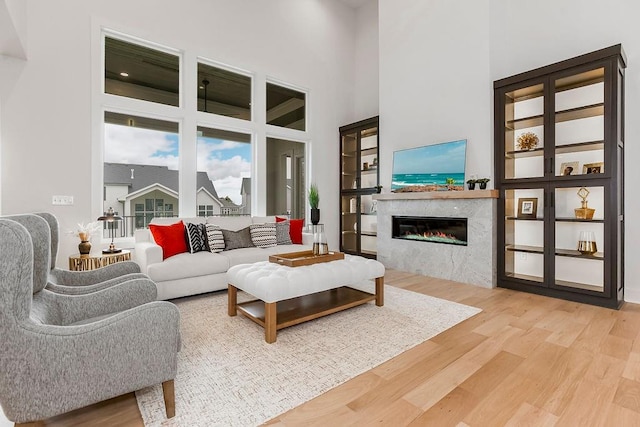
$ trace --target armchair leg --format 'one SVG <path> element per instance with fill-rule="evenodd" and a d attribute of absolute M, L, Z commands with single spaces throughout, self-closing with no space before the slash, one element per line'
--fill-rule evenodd
<path fill-rule="evenodd" d="M 16 423 L 15 422 L 14 427 L 44 427 L 44 424 L 40 421 L 33 421 L 35 422 Z"/>
<path fill-rule="evenodd" d="M 163 388 L 163 392 L 165 405 L 167 418 L 171 418 L 175 416 L 175 399 L 174 384 L 174 380 L 170 380 L 162 383 Z"/>

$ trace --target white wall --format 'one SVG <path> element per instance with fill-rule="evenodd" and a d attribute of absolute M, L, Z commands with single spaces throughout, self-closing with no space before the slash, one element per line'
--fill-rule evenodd
<path fill-rule="evenodd" d="M 351 80 L 343 78 L 354 74 L 355 11 L 338 1 L 254 0 L 169 1 L 145 0 L 116 0 L 105 2 L 27 0 L 27 34 L 28 58 L 2 100 L 2 206 L 4 214 L 46 210 L 58 215 L 62 231 L 72 229 L 76 223 L 92 221 L 102 207 L 92 206 L 91 165 L 92 125 L 92 60 L 98 48 L 92 38 L 96 25 L 104 25 L 113 29 L 175 48 L 186 49 L 204 57 L 254 72 L 257 78 L 272 77 L 310 90 L 308 127 L 311 140 L 311 180 L 317 182 L 321 194 L 331 195 L 339 185 L 337 173 L 322 173 L 328 169 L 338 171 L 337 129 L 352 116 Z M 338 243 L 338 197 L 326 196 L 323 204 L 330 245 L 335 248 Z M 66 265 L 66 256 L 76 251 L 77 241 L 63 238 L 58 265 Z M 74 206 L 51 206 L 51 196 L 55 195 L 74 195 Z M 263 88 L 256 88 L 257 96 L 264 98 Z M 261 131 L 256 138 L 264 140 L 267 136 Z M 256 206 L 257 215 L 265 207 Z M 257 177 L 266 171 L 258 169 Z"/>
<path fill-rule="evenodd" d="M 634 279 L 640 276 L 640 266 L 630 244 L 640 239 L 640 224 L 634 218 L 638 190 L 634 183 L 640 181 L 640 168 L 632 167 L 640 158 L 640 146 L 634 142 L 640 139 L 640 123 L 633 119 L 640 114 L 640 36 L 635 18 L 640 14 L 640 4 L 627 0 L 614 0 L 607 2 L 577 0 L 522 2 L 499 0 L 464 1 L 460 0 L 404 0 L 402 9 L 392 0 L 379 0 L 380 38 L 380 90 L 381 140 L 381 183 L 386 189 L 390 186 L 392 152 L 397 149 L 463 138 L 468 140 L 467 173 L 493 177 L 493 100 L 492 87 L 495 80 L 622 42 L 628 58 L 626 73 L 626 208 L 626 228 L 625 297 L 627 301 L 640 302 L 640 283 Z"/>
<path fill-rule="evenodd" d="M 378 4 L 378 0 L 371 0 L 366 2 L 356 10 L 355 70 L 354 85 L 354 115 L 350 122 L 354 122 L 379 115 L 379 77 Z"/>

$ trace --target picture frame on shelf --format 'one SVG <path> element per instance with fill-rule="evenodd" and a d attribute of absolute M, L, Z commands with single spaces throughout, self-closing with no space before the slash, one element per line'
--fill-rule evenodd
<path fill-rule="evenodd" d="M 569 162 L 562 162 L 560 168 L 561 176 L 578 175 L 579 173 L 579 162 L 577 161 L 573 161 Z"/>
<path fill-rule="evenodd" d="M 604 162 L 595 162 L 593 163 L 585 163 L 583 166 L 583 174 L 595 174 L 604 173 Z"/>
<path fill-rule="evenodd" d="M 518 198 L 518 209 L 517 218 L 537 218 L 537 208 L 538 198 Z"/>

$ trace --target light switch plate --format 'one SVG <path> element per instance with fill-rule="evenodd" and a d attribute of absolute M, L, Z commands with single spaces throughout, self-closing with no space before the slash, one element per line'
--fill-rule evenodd
<path fill-rule="evenodd" d="M 52 204 L 55 205 L 72 205 L 74 204 L 74 200 L 73 196 L 72 196 L 53 195 L 55 196 L 52 196 Z"/>

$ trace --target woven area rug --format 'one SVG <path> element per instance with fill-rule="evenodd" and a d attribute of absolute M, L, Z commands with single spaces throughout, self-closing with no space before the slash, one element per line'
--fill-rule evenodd
<path fill-rule="evenodd" d="M 377 307 L 374 302 L 278 331 L 276 344 L 267 344 L 264 340 L 264 329 L 243 316 L 229 317 L 227 313 L 227 294 L 222 292 L 175 301 L 181 312 L 182 349 L 178 359 L 178 370 L 175 382 L 176 416 L 170 420 L 166 419 L 161 385 L 144 389 L 135 393 L 145 426 L 256 426 L 329 390 L 432 337 L 481 311 L 475 308 L 385 285 L 385 306 Z M 247 295 L 239 292 L 239 300 L 247 300 Z"/>

